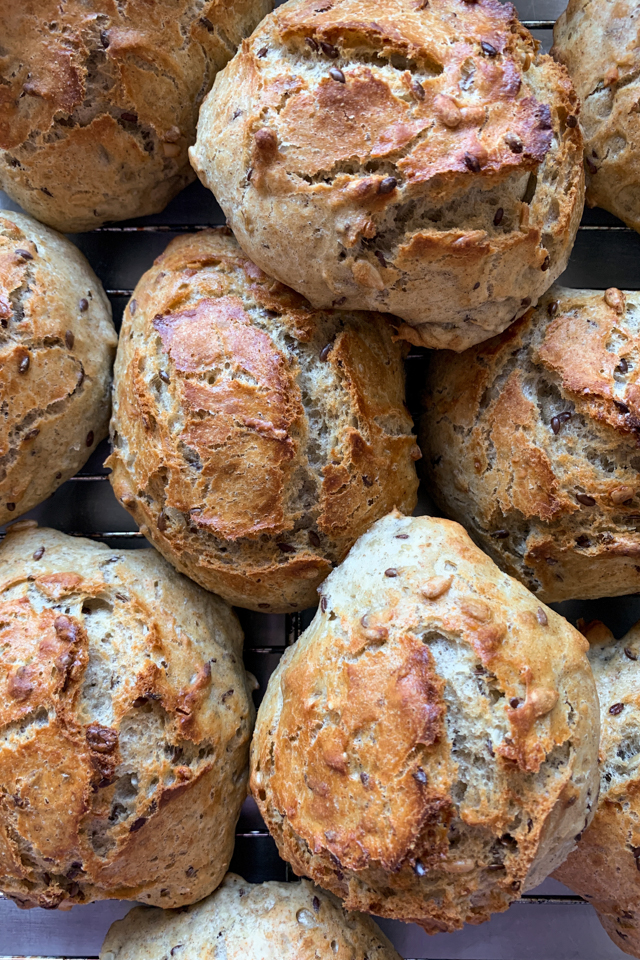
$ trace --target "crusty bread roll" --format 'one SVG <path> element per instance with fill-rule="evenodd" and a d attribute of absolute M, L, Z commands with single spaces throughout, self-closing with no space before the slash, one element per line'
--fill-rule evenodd
<path fill-rule="evenodd" d="M 345 913 L 336 898 L 304 880 L 299 883 L 269 883 L 251 885 L 235 874 L 228 874 L 223 883 L 210 897 L 186 910 L 170 912 L 147 907 L 135 907 L 124 919 L 112 924 L 101 950 L 100 960 L 165 960 L 180 943 L 181 955 L 188 959 L 212 957 L 228 960 L 400 960 L 399 955 L 371 919 L 362 915 Z"/>
<path fill-rule="evenodd" d="M 186 150 L 194 140 L 199 107 L 218 70 L 226 64 L 243 38 L 273 6 L 272 0 L 165 0 L 129 0 L 124 4 L 116 0 L 39 0 L 35 5 L 16 0 L 2 0 L 0 71 L 0 187 L 38 219 L 64 232 L 90 230 L 109 220 L 121 220 L 160 211 L 193 177 Z"/>
<path fill-rule="evenodd" d="M 561 617 L 542 605 L 522 585 L 499 571 L 455 522 L 425 517 L 409 518 L 395 512 L 375 524 L 356 544 L 345 561 L 323 584 L 321 606 L 311 626 L 286 654 L 272 677 L 259 712 L 252 748 L 251 790 L 282 855 L 294 869 L 344 899 L 346 908 L 417 923 L 433 934 L 486 920 L 539 882 L 564 860 L 590 819 L 597 795 L 598 703 L 583 637 Z"/>
<path fill-rule="evenodd" d="M 210 893 L 224 877 L 233 851 L 235 826 L 246 791 L 253 707 L 242 659 L 242 631 L 229 605 L 176 574 L 154 550 L 120 552 L 23 521 L 11 529 L 0 551 L 0 890 L 22 907 L 63 907 L 108 898 L 140 900 L 170 908 L 191 903 Z"/>
<path fill-rule="evenodd" d="M 383 316 L 313 310 L 304 299 L 263 274 L 241 251 L 228 231 L 216 230 L 176 238 L 140 281 L 126 312 L 116 364 L 111 467 L 115 492 L 147 537 L 180 571 L 239 606 L 271 612 L 287 612 L 317 604 L 316 588 L 370 524 L 396 505 L 410 512 L 415 506 L 418 481 L 413 460 L 420 456 L 404 401 L 402 350 Z"/>
<path fill-rule="evenodd" d="M 496 1 L 334 0 L 319 6 L 316 0 L 290 0 L 263 21 L 216 82 L 200 113 L 197 141 L 189 156 L 200 178 L 215 194 L 242 248 L 263 270 L 303 294 L 315 306 L 388 311 L 404 319 L 401 334 L 416 345 L 463 350 L 500 332 L 545 291 L 566 266 L 583 207 L 582 140 L 577 120 L 578 102 L 565 69 L 538 52 L 538 44 L 517 20 L 514 6 Z"/>
<path fill-rule="evenodd" d="M 111 317 L 111 307 L 102 286 L 83 255 L 68 240 L 23 214 L 0 210 L 0 526 L 42 502 L 83 465 L 108 432 L 112 367 L 117 340 Z"/>
<path fill-rule="evenodd" d="M 627 594 L 640 591 L 640 453 L 638 446 L 640 415 L 637 356 L 640 345 L 640 294 L 612 289 L 606 291 L 572 290 L 557 287 L 548 292 L 534 311 L 499 337 L 458 357 L 446 354 L 435 356 L 429 371 L 420 435 L 430 492 L 445 514 L 462 523 L 482 548 L 508 573 L 517 577 L 546 602 Z"/>
<path fill-rule="evenodd" d="M 601 720 L 600 763 L 600 797 L 594 819 L 575 849 L 554 875 L 594 906 L 605 929 L 617 947 L 635 957 L 640 957 L 640 666 L 640 623 L 636 625 L 618 642 L 602 623 L 593 622 L 585 627 L 585 632 L 591 643 L 589 656 L 600 700 Z"/>
<path fill-rule="evenodd" d="M 588 204 L 609 210 L 636 230 L 640 230 L 640 115 L 638 111 L 640 96 L 640 8 L 636 0 L 617 0 L 614 4 L 597 0 L 570 0 L 567 8 L 555 25 L 553 55 L 568 68 L 582 105 L 580 120 L 583 132 Z"/>

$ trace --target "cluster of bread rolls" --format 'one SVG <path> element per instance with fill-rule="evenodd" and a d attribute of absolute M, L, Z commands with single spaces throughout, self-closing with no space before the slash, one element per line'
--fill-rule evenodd
<path fill-rule="evenodd" d="M 27 5 L 10 0 L 0 16 L 0 186 L 29 213 L 0 212 L 0 523 L 9 523 L 0 551 L 0 890 L 22 907 L 63 908 L 109 897 L 144 901 L 106 937 L 101 960 L 198 956 L 395 960 L 397 953 L 365 913 L 413 922 L 434 934 L 485 921 L 552 873 L 591 901 L 620 948 L 640 957 L 640 839 L 635 816 L 638 758 L 637 628 L 619 642 L 598 622 L 576 629 L 545 603 L 636 593 L 640 587 L 639 297 L 630 291 L 569 290 L 554 283 L 567 265 L 586 196 L 640 229 L 637 87 L 637 8 L 620 0 L 612 24 L 587 0 L 572 0 L 557 27 L 553 57 L 544 55 L 511 6 L 492 0 L 313 0 L 156 3 L 153 17 L 139 0 Z M 84 256 L 60 234 L 159 211 L 195 175 L 219 201 L 229 225 L 175 238 L 140 279 L 125 311 L 118 347 L 108 298 Z M 111 486 L 155 550 L 123 552 L 40 527 L 26 515 L 75 473 L 107 435 L 111 414 Z M 256 720 L 240 625 L 229 604 L 265 613 L 294 612 L 319 604 L 314 620 L 272 675 Z M 252 885 L 229 873 L 238 813 L 249 788 L 284 860 L 308 883 Z M 431 347 L 418 438 L 405 401 L 404 360 L 410 344 Z M 417 517 L 418 463 L 428 491 L 448 519 Z"/>

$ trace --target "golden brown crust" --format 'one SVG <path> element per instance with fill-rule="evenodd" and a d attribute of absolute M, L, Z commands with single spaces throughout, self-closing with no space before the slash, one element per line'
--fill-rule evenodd
<path fill-rule="evenodd" d="M 579 107 L 565 70 L 538 53 L 537 44 L 518 21 L 513 6 L 495 1 L 432 0 L 428 5 L 408 0 L 335 0 L 320 7 L 311 0 L 293 0 L 265 19 L 220 76 L 200 115 L 197 142 L 189 154 L 200 178 L 214 191 L 243 249 L 268 273 L 303 293 L 315 306 L 390 311 L 405 320 L 400 333 L 414 343 L 461 350 L 502 330 L 547 289 L 565 266 L 581 213 L 583 199 L 582 140 L 575 118 Z"/>
<path fill-rule="evenodd" d="M 603 3 L 596 0 L 571 0 L 555 26 L 553 54 L 569 71 L 583 106 L 580 119 L 583 132 L 588 205 L 602 207 L 619 217 L 634 229 L 640 230 L 640 21 L 640 13 L 636 0 L 619 0 Z"/>
<path fill-rule="evenodd" d="M 0 210 L 0 526 L 36 506 L 78 470 L 107 434 L 110 407 L 111 371 L 117 339 L 111 318 L 111 307 L 100 282 L 81 253 L 69 241 L 23 214 Z"/>
<path fill-rule="evenodd" d="M 600 700 L 601 719 L 600 764 L 601 789 L 596 815 L 575 849 L 554 876 L 590 902 L 595 908 L 604 927 L 617 947 L 634 957 L 640 953 L 640 780 L 638 769 L 640 702 L 640 625 L 636 624 L 622 639 L 616 641 L 603 624 L 592 623 L 584 630 L 592 646 L 589 655 Z"/>
<path fill-rule="evenodd" d="M 244 255 L 227 231 L 215 230 L 175 239 L 138 284 L 126 314 L 116 368 L 113 429 L 112 481 L 116 494 L 164 556 L 189 577 L 241 606 L 281 613 L 316 603 L 316 588 L 367 527 L 396 504 L 409 512 L 416 504 L 417 481 L 414 460 L 419 454 L 405 407 L 402 351 L 386 318 L 374 315 L 315 311 L 303 298 L 267 277 Z"/>
<path fill-rule="evenodd" d="M 400 960 L 399 955 L 369 916 L 345 912 L 336 898 L 308 882 L 250 884 L 235 874 L 228 874 L 214 895 L 186 910 L 172 912 L 146 908 L 135 908 L 122 920 L 112 924 L 102 948 L 100 960 L 163 960 L 178 943 L 189 960 L 211 960 L 211 945 L 226 960 L 367 960 Z"/>
<path fill-rule="evenodd" d="M 640 373 L 634 357 L 640 344 L 637 295 L 612 288 L 604 292 L 553 287 L 530 313 L 500 336 L 458 358 L 446 353 L 431 363 L 421 425 L 421 443 L 433 495 L 446 514 L 463 523 L 475 539 L 505 571 L 517 577 L 547 602 L 635 593 L 640 587 L 640 487 L 638 483 L 640 412 Z"/>
<path fill-rule="evenodd" d="M 154 1 L 153 12 L 142 0 L 106 0 L 60 4 L 52 0 L 40 0 L 35 6 L 12 0 L 3 2 L 0 82 L 0 186 L 38 219 L 66 232 L 92 229 L 107 220 L 120 220 L 159 211 L 193 176 L 186 151 L 194 139 L 199 106 L 218 70 L 226 64 L 243 38 L 273 6 L 271 0 Z"/>
<path fill-rule="evenodd" d="M 597 789 L 598 708 L 583 638 L 558 615 L 545 608 L 520 584 L 501 573 L 456 523 L 430 518 L 405 518 L 396 511 L 377 523 L 358 541 L 341 567 L 323 584 L 321 605 L 314 621 L 273 674 L 260 710 L 252 747 L 251 791 L 281 853 L 298 874 L 306 875 L 344 899 L 346 907 L 416 923 L 433 933 L 483 921 L 537 883 L 565 857 L 590 816 Z"/>
<path fill-rule="evenodd" d="M 152 550 L 113 556 L 111 549 L 34 526 L 9 533 L 0 550 L 0 890 L 22 907 L 60 907 L 107 898 L 137 899 L 168 907 L 191 903 L 210 893 L 221 880 L 232 855 L 236 820 L 246 793 L 248 749 L 254 711 L 242 662 L 242 632 L 229 606 L 180 577 Z"/>

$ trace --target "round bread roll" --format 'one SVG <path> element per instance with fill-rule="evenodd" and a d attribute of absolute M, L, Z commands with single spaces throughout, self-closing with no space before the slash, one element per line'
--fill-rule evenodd
<path fill-rule="evenodd" d="M 640 591 L 640 391 L 637 358 L 640 342 L 640 294 L 610 288 L 607 292 L 555 288 L 524 318 L 496 339 L 459 357 L 443 355 L 434 359 L 430 368 L 420 437 L 431 494 L 446 515 L 462 523 L 481 547 L 508 573 L 516 577 L 546 602 L 627 594 Z"/>
<path fill-rule="evenodd" d="M 108 433 L 112 368 L 117 339 L 111 318 L 111 307 L 102 286 L 82 254 L 68 240 L 24 215 L 0 210 L 0 525 L 37 506 L 75 473 Z"/>
<path fill-rule="evenodd" d="M 396 511 L 372 526 L 323 586 L 321 605 L 315 619 L 272 676 L 259 714 L 252 746 L 251 790 L 282 855 L 299 875 L 303 873 L 344 899 L 346 907 L 419 924 L 431 934 L 485 921 L 539 882 L 565 859 L 590 818 L 597 794 L 598 703 L 583 637 L 560 616 L 541 605 L 522 585 L 499 571 L 457 524 L 442 519 L 404 517 Z"/>
<path fill-rule="evenodd" d="M 231 960 L 401 960 L 397 952 L 369 917 L 346 913 L 336 898 L 304 880 L 298 883 L 271 882 L 253 885 L 230 873 L 214 894 L 188 909 L 173 913 L 147 907 L 136 907 L 122 920 L 112 924 L 103 945 L 99 960 L 165 960 L 178 943 L 188 960 L 213 956 Z"/>
<path fill-rule="evenodd" d="M 303 294 L 314 306 L 389 311 L 405 321 L 400 334 L 416 345 L 462 350 L 503 330 L 546 290 L 566 266 L 583 207 L 582 139 L 577 121 L 578 102 L 564 68 L 538 53 L 538 44 L 518 21 L 512 5 L 489 0 L 471 3 L 460 0 L 337 0 L 319 5 L 315 0 L 290 0 L 263 21 L 216 82 L 200 113 L 197 141 L 189 156 L 201 180 L 214 192 L 243 250 L 266 272 Z"/>
<path fill-rule="evenodd" d="M 270 0 L 155 0 L 151 6 L 144 0 L 68 0 L 62 5 L 55 0 L 39 0 L 36 6 L 17 0 L 3 0 L 0 72 L 5 85 L 0 85 L 0 188 L 40 220 L 64 232 L 90 230 L 109 220 L 119 220 L 158 212 L 194 177 L 186 151 L 194 140 L 199 107 L 216 74 L 234 54 L 239 43 L 274 6 Z"/>
<path fill-rule="evenodd" d="M 598 2 L 594 0 L 570 0 L 567 8 L 555 25 L 553 55 L 567 67 L 583 105 L 580 119 L 583 132 L 588 204 L 608 210 L 636 230 L 640 230 L 640 115 L 637 108 L 640 94 L 640 8 L 636 0 L 616 0 L 615 4 Z"/>
<path fill-rule="evenodd" d="M 317 603 L 316 588 L 370 524 L 397 505 L 410 513 L 415 508 L 418 482 L 413 460 L 420 456 L 404 401 L 402 352 L 385 317 L 313 310 L 303 298 L 262 274 L 223 229 L 176 238 L 141 280 L 126 311 L 116 365 L 111 467 L 114 491 L 146 536 L 180 571 L 239 606 L 271 612 L 299 610 Z"/>
<path fill-rule="evenodd" d="M 584 630 L 591 644 L 589 656 L 600 700 L 601 717 L 600 764 L 600 797 L 594 819 L 575 849 L 553 876 L 593 904 L 607 933 L 620 949 L 636 957 L 640 956 L 640 667 L 640 624 L 636 624 L 622 640 L 617 641 L 602 623 L 593 622 Z"/>
<path fill-rule="evenodd" d="M 254 712 L 242 658 L 242 631 L 229 605 L 179 576 L 152 550 L 117 553 L 111 548 L 36 527 L 31 520 L 11 528 L 0 552 L 0 890 L 22 907 L 61 907 L 108 898 L 140 900 L 167 907 L 193 903 L 212 891 L 224 876 L 232 855 L 236 820 L 246 793 L 249 745 Z"/>

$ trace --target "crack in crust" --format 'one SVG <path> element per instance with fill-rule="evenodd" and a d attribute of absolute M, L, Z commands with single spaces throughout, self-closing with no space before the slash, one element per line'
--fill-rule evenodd
<path fill-rule="evenodd" d="M 542 880 L 572 850 L 576 834 L 590 818 L 597 787 L 598 705 L 583 637 L 560 616 L 543 608 L 521 584 L 504 576 L 455 523 L 429 518 L 408 518 L 395 511 L 377 523 L 355 544 L 346 560 L 323 584 L 321 606 L 311 626 L 285 655 L 271 679 L 258 716 L 251 757 L 251 791 L 283 857 L 300 873 L 340 896 L 347 907 L 420 924 L 430 933 L 456 929 L 466 922 L 481 923 Z"/>
<path fill-rule="evenodd" d="M 220 76 L 201 110 L 197 143 L 189 152 L 198 175 L 214 192 L 243 248 L 265 271 L 303 293 L 315 306 L 344 305 L 392 312 L 405 320 L 400 333 L 414 343 L 461 350 L 502 330 L 542 294 L 565 267 L 579 221 L 583 202 L 582 141 L 577 123 L 578 101 L 564 69 L 538 53 L 537 43 L 519 23 L 512 6 L 486 0 L 471 5 L 460 0 L 438 0 L 419 10 L 411 0 L 341 0 L 319 9 L 309 0 L 295 0 L 267 17 Z"/>
<path fill-rule="evenodd" d="M 242 606 L 281 613 L 317 603 L 316 589 L 335 564 L 341 561 L 362 531 L 396 504 L 410 511 L 416 503 L 417 481 L 414 460 L 420 456 L 404 401 L 403 349 L 393 339 L 393 327 L 384 316 L 314 310 L 303 298 L 262 274 L 223 229 L 175 239 L 138 285 L 126 313 L 116 367 L 111 480 L 117 495 L 158 549 L 181 570 L 207 588 Z"/>
<path fill-rule="evenodd" d="M 47 530 L 32 529 L 9 533 L 0 550 L 0 869 L 2 891 L 22 907 L 68 908 L 74 904 L 109 898 L 137 899 L 167 907 L 193 902 L 208 894 L 221 880 L 231 857 L 236 820 L 246 793 L 249 742 L 254 716 L 248 681 L 241 663 L 242 633 L 235 617 L 225 603 L 177 576 L 153 550 L 113 557 L 111 549 Z"/>
<path fill-rule="evenodd" d="M 194 139 L 199 107 L 215 76 L 235 52 L 240 41 L 272 8 L 272 0 L 260 0 L 156 2 L 151 18 L 147 9 L 130 3 L 123 6 L 115 0 L 84 3 L 73 0 L 61 7 L 55 0 L 42 0 L 34 11 L 15 0 L 6 0 L 3 6 L 3 41 L 0 57 L 0 147 L 0 183 L 3 189 L 38 219 L 67 233 L 93 229 L 107 220 L 118 220 L 158 212 L 193 178 L 186 151 Z"/>
<path fill-rule="evenodd" d="M 97 277 L 79 251 L 67 240 L 28 217 L 3 210 L 0 214 L 0 525 L 38 505 L 79 469 L 107 433 L 110 405 L 111 371 L 116 343 L 110 304 Z"/>
<path fill-rule="evenodd" d="M 433 495 L 444 512 L 465 525 L 479 544 L 499 565 L 547 602 L 635 593 L 640 587 L 640 487 L 637 480 L 640 463 L 640 300 L 634 292 L 570 290 L 555 286 L 543 297 L 537 308 L 499 337 L 456 358 L 448 355 L 433 360 L 429 373 L 420 430 L 426 469 Z"/>
<path fill-rule="evenodd" d="M 581 124 L 585 140 L 584 149 L 588 204 L 608 210 L 636 230 L 640 230 L 640 152 L 638 146 L 640 134 L 640 11 L 635 0 L 625 0 L 604 6 L 591 0 L 570 0 L 566 10 L 556 22 L 552 55 L 567 67 L 582 103 Z"/>

